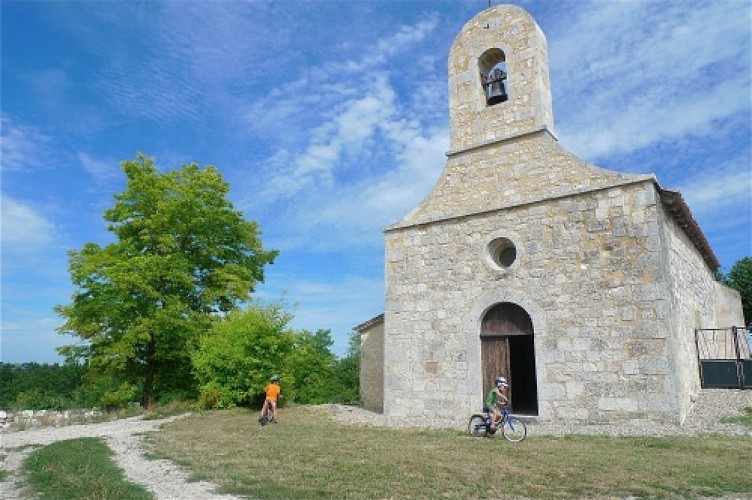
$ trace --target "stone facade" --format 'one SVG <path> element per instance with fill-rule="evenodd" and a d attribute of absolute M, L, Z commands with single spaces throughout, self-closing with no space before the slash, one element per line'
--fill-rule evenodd
<path fill-rule="evenodd" d="M 383 397 L 384 381 L 383 377 L 384 361 L 384 315 L 382 314 L 355 327 L 361 338 L 360 377 L 359 381 L 360 389 L 360 406 L 366 409 L 377 412 L 383 412 Z"/>
<path fill-rule="evenodd" d="M 504 5 L 487 9 L 467 23 L 453 44 L 449 58 L 451 147 L 443 174 L 428 197 L 402 220 L 386 229 L 386 298 L 382 337 L 365 327 L 368 343 L 383 337 L 383 412 L 393 418 L 422 416 L 460 426 L 472 412 L 480 410 L 490 373 L 504 373 L 511 381 L 512 405 L 546 422 L 561 419 L 598 423 L 643 420 L 682 422 L 700 385 L 693 329 L 714 326 L 720 320 L 741 324 L 740 296 L 713 281 L 718 262 L 679 194 L 660 187 L 654 176 L 617 173 L 587 164 L 560 146 L 554 135 L 545 37 L 532 18 L 519 7 Z M 508 100 L 489 106 L 485 100 L 483 75 L 496 64 L 505 69 Z M 369 364 L 382 354 L 363 343 L 363 357 Z M 378 394 L 367 374 L 361 373 L 365 393 Z M 371 398 L 367 403 L 377 409 L 379 400 Z"/>

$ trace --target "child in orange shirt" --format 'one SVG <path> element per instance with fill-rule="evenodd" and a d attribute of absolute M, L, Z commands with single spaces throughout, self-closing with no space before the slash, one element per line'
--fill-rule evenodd
<path fill-rule="evenodd" d="M 271 422 L 277 423 L 277 403 L 281 391 L 279 375 L 276 375 L 271 378 L 271 383 L 266 386 L 264 390 L 266 395 L 266 398 L 261 410 L 261 415 L 258 421 L 262 422 L 266 410 L 269 406 L 272 415 Z"/>

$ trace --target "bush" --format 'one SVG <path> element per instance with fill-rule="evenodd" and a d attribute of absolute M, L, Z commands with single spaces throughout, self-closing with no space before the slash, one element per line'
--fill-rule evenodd
<path fill-rule="evenodd" d="M 232 312 L 223 319 L 216 322 L 207 336 L 200 341 L 199 346 L 192 359 L 195 374 L 200 386 L 199 404 L 205 408 L 225 408 L 253 402 L 256 395 L 262 393 L 272 374 L 281 374 L 286 381 L 291 378 L 284 368 L 294 341 L 294 334 L 287 326 L 292 317 L 278 304 L 261 305 L 255 304 L 245 310 Z"/>

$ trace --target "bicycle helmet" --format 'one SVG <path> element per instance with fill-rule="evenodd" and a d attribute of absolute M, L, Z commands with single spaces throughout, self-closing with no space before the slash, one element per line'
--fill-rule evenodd
<path fill-rule="evenodd" d="M 495 381 L 497 386 L 508 386 L 507 380 L 506 378 L 502 376 L 498 376 Z"/>
<path fill-rule="evenodd" d="M 276 381 L 280 381 L 280 376 L 278 375 L 274 375 L 271 379 L 272 382 Z"/>

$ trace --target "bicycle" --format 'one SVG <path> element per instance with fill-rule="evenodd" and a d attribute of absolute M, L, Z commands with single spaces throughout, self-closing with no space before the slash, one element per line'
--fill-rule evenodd
<path fill-rule="evenodd" d="M 272 408 L 271 403 L 265 401 L 264 404 L 262 414 L 259 420 L 262 427 L 266 425 L 270 422 L 277 422 L 272 419 L 273 415 L 273 411 Z"/>
<path fill-rule="evenodd" d="M 495 429 L 491 426 L 492 413 L 486 408 L 484 408 L 485 414 L 473 414 L 470 418 L 468 424 L 468 432 L 471 436 L 478 437 L 491 437 L 498 432 L 507 440 L 511 442 L 519 442 L 525 439 L 527 432 L 526 425 L 519 419 L 511 415 L 511 414 L 506 406 L 502 408 L 502 417 Z"/>

